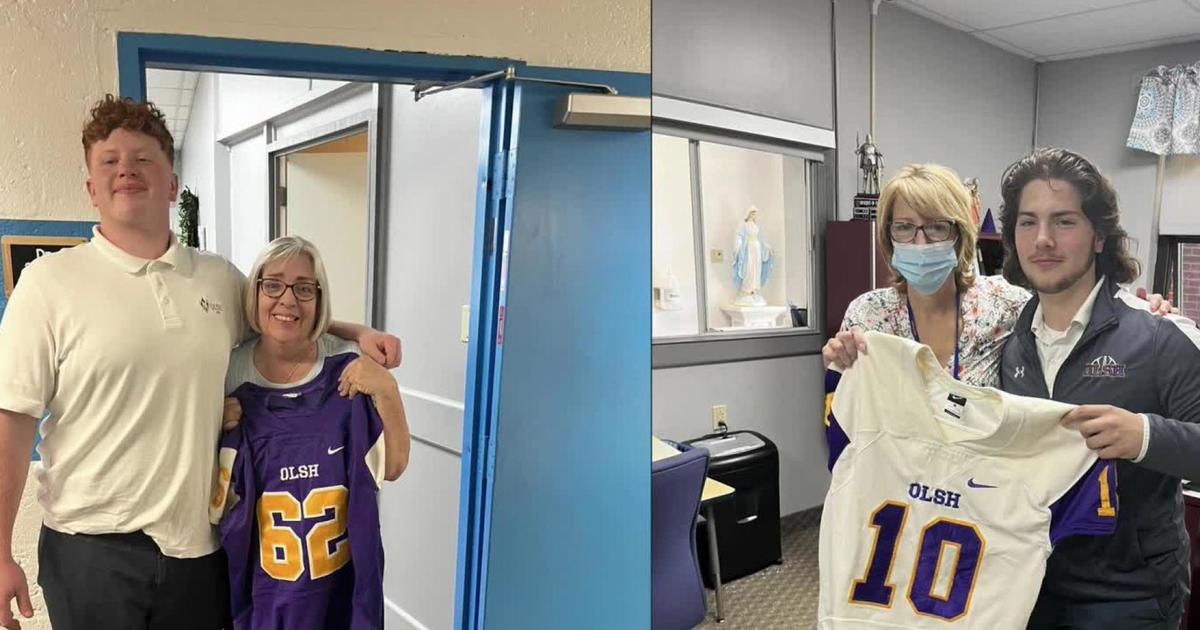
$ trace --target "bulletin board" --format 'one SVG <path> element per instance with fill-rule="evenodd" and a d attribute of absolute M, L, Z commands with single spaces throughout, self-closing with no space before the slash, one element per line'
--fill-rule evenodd
<path fill-rule="evenodd" d="M 3 257 L 4 291 L 6 297 L 11 296 L 20 275 L 27 266 L 42 256 L 86 242 L 87 238 L 77 237 L 45 236 L 22 236 L 6 235 L 0 237 L 0 251 Z"/>
<path fill-rule="evenodd" d="M 94 222 L 82 221 L 0 220 L 0 274 L 4 276 L 5 289 L 0 298 L 0 319 L 2 317 L 13 288 L 26 264 L 43 255 L 85 242 L 92 237 Z"/>

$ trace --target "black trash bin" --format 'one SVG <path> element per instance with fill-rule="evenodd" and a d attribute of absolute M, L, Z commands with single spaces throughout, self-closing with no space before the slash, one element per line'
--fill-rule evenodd
<path fill-rule="evenodd" d="M 711 455 L 708 476 L 736 489 L 730 500 L 721 501 L 713 505 L 722 584 L 750 574 L 773 564 L 782 563 L 779 492 L 779 465 L 778 450 L 771 440 L 754 431 L 737 431 L 724 434 L 716 434 L 689 441 L 691 445 L 708 449 Z M 712 589 L 706 521 L 699 526 L 696 539 L 704 580 L 707 587 Z"/>

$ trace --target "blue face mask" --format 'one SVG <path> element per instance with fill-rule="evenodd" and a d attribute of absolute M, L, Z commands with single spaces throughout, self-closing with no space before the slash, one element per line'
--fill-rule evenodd
<path fill-rule="evenodd" d="M 954 248 L 955 239 L 940 242 L 924 244 L 894 243 L 894 253 L 892 259 L 892 267 L 900 273 L 913 290 L 922 295 L 932 295 L 940 289 L 950 274 L 958 266 L 957 255 Z"/>

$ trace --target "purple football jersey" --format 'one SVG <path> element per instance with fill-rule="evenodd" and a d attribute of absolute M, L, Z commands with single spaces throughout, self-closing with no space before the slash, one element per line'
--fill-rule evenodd
<path fill-rule="evenodd" d="M 337 393 L 338 377 L 356 355 L 344 354 L 326 357 L 321 373 L 308 384 L 286 389 L 268 389 L 246 382 L 231 394 L 240 401 L 244 416 L 239 426 L 222 437 L 220 452 L 221 482 L 213 499 L 213 510 L 224 513 L 220 521 L 221 542 L 228 555 L 233 619 L 235 630 L 362 630 L 383 628 L 382 580 L 384 563 L 377 496 L 383 468 L 383 425 L 369 397 L 361 394 L 348 400 Z"/>

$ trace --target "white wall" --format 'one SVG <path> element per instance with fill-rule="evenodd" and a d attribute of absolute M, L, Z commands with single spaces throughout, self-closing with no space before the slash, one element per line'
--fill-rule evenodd
<path fill-rule="evenodd" d="M 276 140 L 282 141 L 301 136 L 315 129 L 346 118 L 375 110 L 376 100 L 370 84 L 358 83 L 354 88 L 340 94 L 334 102 L 328 103 L 318 111 L 304 113 L 301 117 L 294 114 L 279 116 L 275 123 Z M 317 87 L 292 100 L 290 104 L 294 107 L 316 98 L 329 90 Z"/>
<path fill-rule="evenodd" d="M 213 73 L 200 73 L 189 126 L 183 149 L 181 185 L 188 184 L 200 198 L 200 226 L 207 238 L 206 249 L 225 255 L 247 271 L 257 252 L 266 242 L 268 220 L 264 215 L 270 198 L 258 196 L 255 186 L 268 187 L 265 144 L 261 139 L 254 144 L 253 155 L 246 140 L 234 147 L 221 143 L 229 136 L 265 122 L 343 86 L 346 82 Z M 276 139 L 283 140 L 342 117 L 373 109 L 374 100 L 369 86 L 364 84 L 360 89 L 318 113 L 281 119 L 276 129 Z M 236 181 L 243 190 L 232 198 L 228 193 L 231 181 Z"/>
<path fill-rule="evenodd" d="M 693 204 L 689 141 L 684 138 L 654 133 L 652 151 L 652 209 L 653 257 L 652 282 L 658 287 L 666 287 L 672 274 L 677 283 L 680 294 L 680 309 L 672 311 L 655 308 L 652 315 L 652 335 L 656 337 L 665 336 L 692 335 L 699 333 L 698 324 Z"/>
<path fill-rule="evenodd" d="M 1143 267 L 1137 286 L 1147 287 L 1152 283 L 1153 263 L 1149 256 L 1153 245 L 1151 231 L 1156 175 L 1157 155 L 1125 147 L 1136 104 L 1140 78 L 1156 65 L 1172 65 L 1200 61 L 1200 41 L 1080 59 L 1045 63 L 1041 67 L 1038 125 L 1038 144 L 1042 146 L 1060 146 L 1084 154 L 1111 180 L 1117 190 L 1122 224 L 1137 243 L 1136 254 Z"/>
<path fill-rule="evenodd" d="M 328 278 L 332 316 L 336 321 L 367 322 L 366 303 L 368 292 L 367 269 L 368 256 L 369 162 L 367 152 L 357 153 L 302 153 L 287 156 L 287 233 L 307 238 L 315 244 L 322 255 Z"/>
<path fill-rule="evenodd" d="M 268 173 L 269 167 L 266 155 L 266 141 L 263 135 L 259 135 L 229 147 L 229 182 L 227 191 L 219 191 L 229 199 L 231 234 L 229 259 L 245 274 L 249 275 L 254 261 L 269 239 L 269 198 Z"/>
<path fill-rule="evenodd" d="M 389 190 L 385 312 L 384 328 L 404 338 L 404 362 L 394 373 L 401 387 L 414 440 L 409 472 L 382 496 L 385 511 L 398 514 L 382 522 L 386 550 L 391 563 L 385 575 L 385 591 L 391 611 L 398 609 L 430 629 L 450 628 L 453 620 L 458 529 L 459 487 L 468 345 L 459 341 L 462 306 L 470 304 L 480 131 L 481 95 L 477 90 L 459 90 L 436 95 L 418 102 L 402 97 L 407 87 L 395 86 Z"/>
<path fill-rule="evenodd" d="M 185 150 L 187 157 L 181 182 L 196 181 L 201 195 L 200 224 L 210 239 L 207 249 L 224 254 L 245 273 L 249 272 L 255 258 L 269 240 L 269 165 L 265 137 L 260 134 L 232 145 L 223 144 L 220 140 L 250 126 L 265 123 L 269 117 L 278 121 L 275 131 L 277 140 L 283 141 L 303 135 L 334 121 L 373 110 L 375 101 L 369 85 L 365 84 L 323 109 L 299 117 L 279 115 L 326 94 L 346 82 L 300 80 L 268 77 L 202 73 L 200 78 Z M 347 268 L 345 280 L 353 286 L 361 286 L 366 275 Z M 364 308 L 355 308 L 347 321 L 365 322 Z M 295 199 L 301 202 L 317 191 L 301 191 Z M 324 229 L 309 225 L 306 229 L 314 234 Z M 340 249 L 334 239 L 329 245 Z"/>
<path fill-rule="evenodd" d="M 289 102 L 299 97 L 306 97 L 311 90 L 311 79 L 252 75 L 219 74 L 220 88 L 217 105 L 221 115 L 217 138 L 226 137 L 251 125 L 259 123 L 275 114 Z"/>
<path fill-rule="evenodd" d="M 0 99 L 0 145 L 14 149 L 0 152 L 0 217 L 8 219 L 95 220 L 84 189 L 86 175 L 78 133 L 90 106 L 105 93 L 118 91 L 115 42 L 117 32 L 172 33 L 450 54 L 513 58 L 539 65 L 649 72 L 650 68 L 650 3 L 646 0 L 617 0 L 601 3 L 532 0 L 518 5 L 467 0 L 383 4 L 361 0 L 332 3 L 315 0 L 271 0 L 249 3 L 239 0 L 215 0 L 205 3 L 164 3 L 157 0 L 102 1 L 50 0 L 7 7 L 0 18 L 4 35 L 0 40 L 5 92 L 21 97 Z M 36 573 L 36 539 L 40 517 L 34 506 L 35 482 L 26 486 L 14 539 L 14 551 L 33 580 Z M 49 628 L 43 612 L 23 626 L 35 630 Z M 43 603 L 37 598 L 34 606 L 43 611 Z"/>
<path fill-rule="evenodd" d="M 193 98 L 191 113 L 181 152 L 181 167 L 180 182 L 181 190 L 185 185 L 200 198 L 198 224 L 207 230 L 207 249 L 216 252 L 215 239 L 218 212 L 215 163 L 216 157 L 216 110 L 217 78 L 215 74 L 204 73 L 199 76 Z"/>
<path fill-rule="evenodd" d="M 813 245 L 811 234 L 809 192 L 806 160 L 793 156 L 784 156 L 782 161 L 784 193 L 784 216 L 804 219 L 789 221 L 785 227 L 787 259 L 775 272 L 779 275 L 780 281 L 786 288 L 786 301 L 806 309 L 811 305 L 813 287 L 811 274 L 813 267 L 811 258 Z"/>
<path fill-rule="evenodd" d="M 708 320 L 710 328 L 731 326 L 731 320 L 720 308 L 731 304 L 739 295 L 733 276 L 733 265 L 736 253 L 736 235 L 746 218 L 750 205 L 758 208 L 759 238 L 772 248 L 776 266 L 762 293 L 769 305 L 778 306 L 786 304 L 785 269 L 779 263 L 787 260 L 784 218 L 784 164 L 782 155 L 707 142 L 700 142 L 701 201 L 704 209 L 705 263 Z M 714 262 L 710 254 L 715 248 L 724 252 L 724 261 Z"/>

